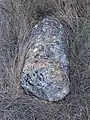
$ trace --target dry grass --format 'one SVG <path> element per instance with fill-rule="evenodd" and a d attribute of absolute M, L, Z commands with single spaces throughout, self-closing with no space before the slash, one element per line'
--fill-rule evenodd
<path fill-rule="evenodd" d="M 0 120 L 56 120 L 90 120 L 90 76 L 88 75 L 90 70 L 90 12 L 89 14 L 90 9 L 90 5 L 89 0 L 33 0 L 0 0 L 0 29 L 1 27 L 0 34 Z M 68 44 L 69 48 L 70 68 L 70 73 L 71 91 L 69 95 L 61 101 L 53 103 L 49 103 L 44 101 L 39 100 L 31 95 L 32 96 L 25 95 L 19 87 L 20 73 L 23 67 L 25 60 L 26 55 L 29 49 L 32 42 L 30 39 L 30 31 L 32 27 L 46 16 L 50 16 L 58 19 L 63 25 L 66 30 L 69 40 Z"/>

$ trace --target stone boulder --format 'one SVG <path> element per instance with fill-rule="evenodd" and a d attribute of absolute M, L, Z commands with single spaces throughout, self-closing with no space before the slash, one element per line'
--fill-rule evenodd
<path fill-rule="evenodd" d="M 20 84 L 25 91 L 30 92 L 37 97 L 44 100 L 53 101 L 57 101 L 63 99 L 69 92 L 70 91 L 69 86 L 69 70 L 68 49 L 68 40 L 66 35 L 65 34 L 65 30 L 62 24 L 59 23 L 58 20 L 49 18 L 44 18 L 44 19 L 33 27 L 31 31 L 31 37 L 30 42 L 31 46 L 28 52 L 27 53 L 25 62 L 21 75 Z"/>

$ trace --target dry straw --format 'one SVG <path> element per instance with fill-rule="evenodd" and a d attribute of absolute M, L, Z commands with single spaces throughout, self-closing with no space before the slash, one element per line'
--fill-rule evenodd
<path fill-rule="evenodd" d="M 0 0 L 0 97 L 3 99 L 7 98 L 8 99 L 13 99 L 19 97 L 20 90 L 19 87 L 20 74 L 22 70 L 25 60 L 26 54 L 28 51 L 32 42 L 30 36 L 30 32 L 32 27 L 46 16 L 49 16 L 59 20 L 63 25 L 66 30 L 68 37 L 69 41 L 68 45 L 70 49 L 69 48 L 70 66 L 70 76 L 71 82 L 75 79 L 82 79 L 82 72 L 83 70 L 85 74 L 86 72 L 86 68 L 88 64 L 89 58 L 88 60 L 89 54 L 89 49 L 88 45 L 87 34 L 84 33 L 86 27 L 87 29 L 88 15 L 88 9 L 89 11 L 88 1 L 84 0 L 33 0 Z M 84 54 L 86 50 L 87 60 L 85 59 Z M 82 34 L 84 35 L 85 39 L 83 39 Z M 82 36 L 82 40 L 80 39 Z M 72 86 L 72 82 L 71 83 Z"/>

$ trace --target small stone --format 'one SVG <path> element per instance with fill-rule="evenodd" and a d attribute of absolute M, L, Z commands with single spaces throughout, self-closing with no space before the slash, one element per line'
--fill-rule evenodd
<path fill-rule="evenodd" d="M 35 45 L 30 48 L 31 53 L 29 53 L 29 56 L 28 61 L 26 58 L 25 62 L 24 67 L 21 74 L 20 85 L 21 85 L 23 89 L 27 90 L 28 92 L 32 92 L 35 96 L 41 99 L 51 101 L 57 101 L 62 99 L 70 92 L 69 85 L 68 69 L 69 62 L 67 54 L 66 54 L 68 50 L 67 44 L 67 40 L 68 40 L 64 34 L 64 30 L 63 25 L 59 23 L 55 18 L 55 20 L 51 18 L 44 18 L 40 23 L 35 25 L 35 27 L 33 27 L 31 32 L 32 40 L 34 36 L 36 42 L 32 45 Z"/>

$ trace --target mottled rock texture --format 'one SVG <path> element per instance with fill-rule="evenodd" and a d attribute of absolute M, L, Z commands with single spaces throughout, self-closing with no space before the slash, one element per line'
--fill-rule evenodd
<path fill-rule="evenodd" d="M 61 24 L 55 19 L 48 18 L 44 18 L 44 19 L 33 27 L 31 33 L 31 46 L 28 52 L 27 53 L 25 63 L 21 74 L 21 78 L 20 83 L 22 87 L 25 91 L 33 93 L 33 94 L 39 98 L 50 101 L 57 101 L 63 99 L 69 92 L 69 80 L 68 78 L 69 74 L 68 64 L 69 66 L 68 54 L 68 40 L 66 35 L 65 34 L 65 30 Z"/>

